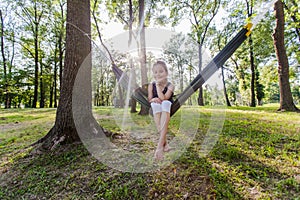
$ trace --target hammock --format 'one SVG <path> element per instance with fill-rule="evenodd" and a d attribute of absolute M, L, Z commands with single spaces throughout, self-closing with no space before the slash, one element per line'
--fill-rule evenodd
<path fill-rule="evenodd" d="M 171 108 L 171 116 L 176 113 L 176 112 L 194 92 L 202 86 L 218 69 L 224 65 L 224 64 L 232 55 L 237 49 L 247 38 L 251 33 L 251 29 L 252 25 L 253 24 L 249 23 L 243 27 L 229 43 L 213 58 L 211 62 L 207 64 L 205 68 L 194 78 L 186 89 L 182 93 L 178 95 Z M 140 103 L 150 109 L 150 104 L 147 99 L 147 90 L 145 86 L 141 87 L 134 83 L 133 87 L 136 88 L 131 96 L 135 99 Z M 113 71 L 116 77 L 119 82 L 119 84 L 125 88 L 129 85 L 129 79 L 127 75 L 120 69 L 115 65 L 113 65 Z"/>

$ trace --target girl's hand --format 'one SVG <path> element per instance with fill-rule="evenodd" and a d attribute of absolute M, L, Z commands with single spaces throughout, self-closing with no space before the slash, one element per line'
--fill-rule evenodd
<path fill-rule="evenodd" d="M 156 85 L 159 86 L 163 86 L 167 83 L 167 79 L 166 78 L 163 78 L 156 80 Z"/>
<path fill-rule="evenodd" d="M 160 98 L 154 98 L 150 100 L 150 103 L 157 103 L 161 104 L 162 102 Z"/>

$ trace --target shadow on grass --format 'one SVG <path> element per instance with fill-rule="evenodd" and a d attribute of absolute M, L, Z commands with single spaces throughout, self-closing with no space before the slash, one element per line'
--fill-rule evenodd
<path fill-rule="evenodd" d="M 205 158 L 199 158 L 198 154 L 190 149 L 171 165 L 165 168 L 155 172 L 141 174 L 125 173 L 111 169 L 94 159 L 81 144 L 67 145 L 69 146 L 59 147 L 55 151 L 36 155 L 26 154 L 24 157 L 16 159 L 11 165 L 6 167 L 1 173 L 0 194 L 0 199 L 102 199 L 207 199 L 243 199 L 243 197 L 235 191 L 232 185 L 225 175 L 215 170 L 210 162 Z"/>
<path fill-rule="evenodd" d="M 6 168 L 6 172 L 2 172 L 0 188 L 0 199 L 102 199 L 129 199 L 134 196 L 137 200 L 146 194 L 142 192 L 147 189 L 145 184 L 139 184 L 140 176 L 132 176 L 127 173 L 120 173 L 108 168 L 93 158 L 81 144 L 74 144 L 58 149 L 53 152 L 36 155 L 28 155 L 15 161 L 10 167 Z"/>
<path fill-rule="evenodd" d="M 199 159 L 195 153 L 188 152 L 170 166 L 156 172 L 140 174 L 128 173 L 121 172 L 111 169 L 99 162 L 90 155 L 83 145 L 79 144 L 73 144 L 59 148 L 52 152 L 33 155 L 24 152 L 23 157 L 19 157 L 9 165 L 4 166 L 1 170 L 0 193 L 0 199 L 215 199 L 216 194 L 220 195 L 214 185 L 214 180 L 217 173 L 213 172 L 214 179 L 209 174 L 211 167 L 209 163 L 204 159 Z M 234 191 L 229 190 L 229 193 L 234 193 Z"/>
<path fill-rule="evenodd" d="M 285 167 L 284 159 L 283 161 L 276 157 L 279 155 L 273 155 L 269 152 L 265 153 L 264 147 L 266 148 L 262 142 L 260 146 L 252 147 L 263 151 L 262 155 L 260 155 L 253 150 L 253 152 L 247 152 L 247 147 L 243 148 L 224 142 L 217 144 L 212 154 L 211 158 L 215 160 L 221 165 L 219 170 L 223 171 L 226 177 L 234 177 L 237 184 L 241 184 L 248 189 L 249 194 L 253 198 L 267 198 L 294 199 L 299 195 L 300 189 L 299 185 L 292 174 L 282 172 Z M 282 165 L 277 162 L 281 161 Z M 256 190 L 256 192 L 250 191 L 252 190 Z M 241 140 L 243 138 L 237 138 Z M 274 145 L 279 145 L 275 143 Z"/>
<path fill-rule="evenodd" d="M 196 149 L 195 151 L 195 146 L 191 146 L 187 152 L 178 160 L 180 161 L 178 162 L 187 164 L 190 168 L 197 168 L 197 169 L 202 171 L 201 174 L 204 174 L 209 177 L 210 181 L 212 185 L 212 191 L 214 194 L 214 198 L 212 199 L 236 199 L 243 200 L 245 199 L 243 195 L 244 194 L 239 193 L 234 186 L 234 184 L 223 172 L 218 170 L 215 166 L 215 165 L 211 160 L 210 158 L 204 157 L 199 157 L 199 153 Z"/>

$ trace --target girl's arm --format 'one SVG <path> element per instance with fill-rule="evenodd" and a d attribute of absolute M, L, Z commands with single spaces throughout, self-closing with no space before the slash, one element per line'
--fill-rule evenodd
<path fill-rule="evenodd" d="M 162 91 L 158 85 L 157 85 L 156 89 L 157 87 L 157 93 L 160 100 L 161 98 L 162 102 L 163 100 L 167 100 L 171 97 L 174 90 L 174 86 L 173 84 L 169 84 L 167 92 L 164 94 L 163 95 Z"/>
<path fill-rule="evenodd" d="M 153 92 L 152 94 L 153 88 L 153 87 L 152 83 L 149 83 L 148 88 L 148 101 L 151 102 L 151 100 L 153 97 Z"/>
<path fill-rule="evenodd" d="M 161 99 L 156 97 L 154 99 L 153 96 L 153 86 L 151 82 L 148 86 L 148 100 L 151 104 L 153 102 L 156 103 L 161 103 Z"/>

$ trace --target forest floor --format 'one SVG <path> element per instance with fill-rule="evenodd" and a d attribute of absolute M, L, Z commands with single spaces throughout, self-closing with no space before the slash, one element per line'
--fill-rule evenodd
<path fill-rule="evenodd" d="M 221 108 L 213 107 L 186 107 L 171 118 L 168 137 L 172 150 L 165 154 L 165 158 L 161 165 L 152 160 L 158 136 L 153 126 L 153 119 L 149 116 L 140 116 L 128 113 L 120 109 L 109 107 L 98 107 L 94 109 L 94 115 L 100 125 L 113 134 L 108 141 L 125 151 L 143 155 L 149 165 L 154 166 L 148 171 L 138 166 L 132 166 L 130 159 L 124 160 L 122 165 L 118 164 L 114 165 L 113 156 L 102 160 L 84 144 L 80 143 L 59 146 L 51 152 L 34 154 L 30 145 L 46 134 L 54 124 L 55 116 L 55 109 L 14 109 L 8 110 L 0 109 L 0 199 L 141 199 L 288 199 L 300 199 L 300 113 L 284 112 L 275 112 L 279 105 L 270 105 L 255 108 L 243 107 Z M 135 167 L 131 172 L 127 166 Z"/>

